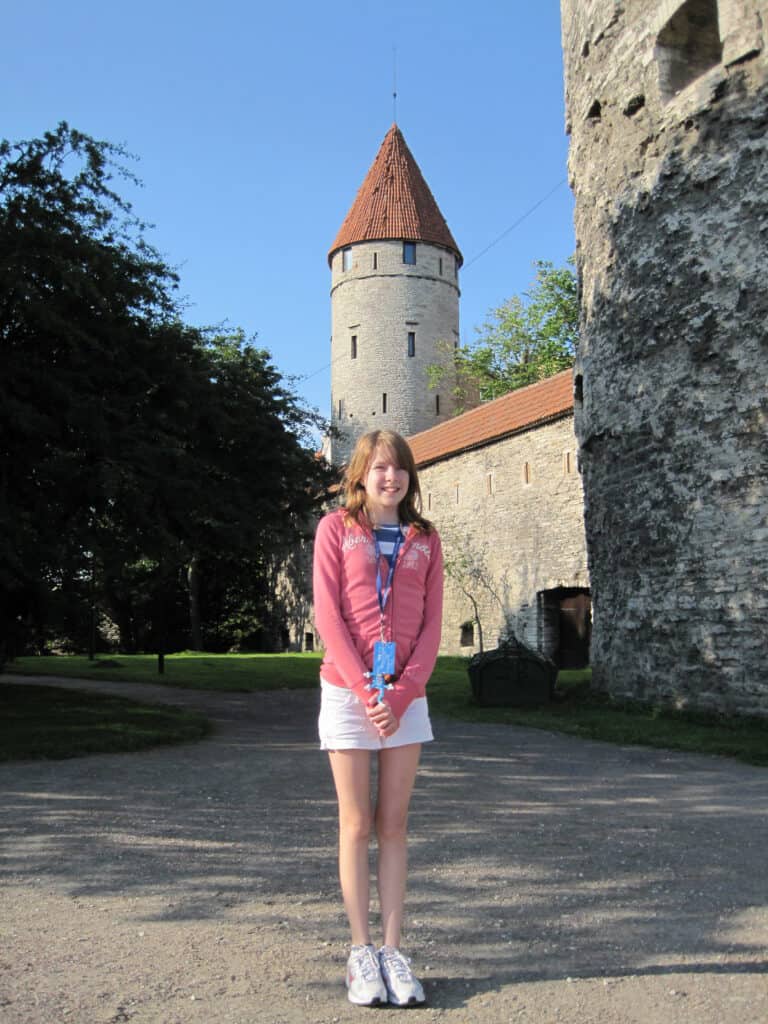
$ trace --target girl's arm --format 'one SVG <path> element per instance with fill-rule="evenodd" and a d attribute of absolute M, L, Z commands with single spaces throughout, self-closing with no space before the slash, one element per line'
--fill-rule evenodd
<path fill-rule="evenodd" d="M 340 516 L 325 516 L 320 522 L 315 535 L 313 562 L 313 582 L 315 622 L 327 651 L 346 684 L 366 704 L 371 695 L 365 688 L 367 681 L 364 674 L 367 670 L 341 614 L 340 583 L 342 554 L 340 541 L 343 530 Z"/>
<path fill-rule="evenodd" d="M 439 535 L 434 531 L 431 535 L 431 553 L 425 581 L 425 601 L 422 627 L 412 654 L 392 689 L 386 693 L 385 698 L 399 721 L 413 699 L 424 696 L 427 682 L 433 671 L 440 645 L 442 622 L 443 596 L 443 556 Z"/>

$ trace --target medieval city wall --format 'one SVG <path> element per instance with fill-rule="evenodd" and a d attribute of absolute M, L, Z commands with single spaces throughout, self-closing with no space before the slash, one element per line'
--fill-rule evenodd
<path fill-rule="evenodd" d="M 486 649 L 495 646 L 507 625 L 522 641 L 549 654 L 539 595 L 560 588 L 589 587 L 583 523 L 583 497 L 580 477 L 577 470 L 572 416 L 565 417 L 423 467 L 419 471 L 425 515 L 434 522 L 440 532 L 449 572 L 446 581 L 441 651 L 447 654 L 474 654 L 478 649 L 478 632 L 475 626 L 470 645 L 467 625 L 473 618 L 472 604 L 452 575 L 449 566 L 480 569 L 480 579 L 468 584 L 479 605 Z"/>
<path fill-rule="evenodd" d="M 733 712 L 768 714 L 768 320 L 768 66 L 765 34 L 768 4 L 751 0 L 693 0 L 659 3 L 636 0 L 563 0 L 562 10 L 570 173 L 576 200 L 576 228 L 582 300 L 581 344 L 576 369 L 576 429 L 580 444 L 593 605 L 592 661 L 594 682 L 616 695 Z"/>

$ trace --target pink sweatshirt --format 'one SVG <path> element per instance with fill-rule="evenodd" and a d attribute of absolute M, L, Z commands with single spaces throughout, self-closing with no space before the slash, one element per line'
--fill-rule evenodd
<path fill-rule="evenodd" d="M 353 690 L 366 704 L 371 696 L 364 673 L 372 668 L 374 642 L 380 639 L 380 612 L 376 588 L 376 559 L 373 535 L 366 526 L 344 526 L 344 509 L 337 509 L 320 520 L 315 536 L 313 577 L 315 622 L 325 645 L 325 655 L 321 667 L 321 676 L 330 683 Z M 426 684 L 434 667 L 440 643 L 443 593 L 443 561 L 440 540 L 436 530 L 429 533 L 418 532 L 411 526 L 399 551 L 394 573 L 392 589 L 385 610 L 385 639 L 396 641 L 396 682 L 384 697 L 399 720 L 413 699 L 424 696 Z M 381 583 L 386 581 L 389 567 L 386 558 L 381 557 Z"/>

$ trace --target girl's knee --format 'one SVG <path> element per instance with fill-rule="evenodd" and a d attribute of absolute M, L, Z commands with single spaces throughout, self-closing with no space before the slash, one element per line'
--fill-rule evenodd
<path fill-rule="evenodd" d="M 344 841 L 357 843 L 360 842 L 369 842 L 372 830 L 372 823 L 370 817 L 349 816 L 341 819 L 340 824 L 340 835 Z"/>
<path fill-rule="evenodd" d="M 377 813 L 375 821 L 377 837 L 379 841 L 388 841 L 405 840 L 407 833 L 407 814 Z"/>

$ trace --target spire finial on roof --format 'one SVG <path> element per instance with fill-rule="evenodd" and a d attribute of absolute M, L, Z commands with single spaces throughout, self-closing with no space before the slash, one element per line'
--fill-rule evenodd
<path fill-rule="evenodd" d="M 397 49 L 396 45 L 393 45 L 393 120 L 394 124 L 397 124 Z"/>

